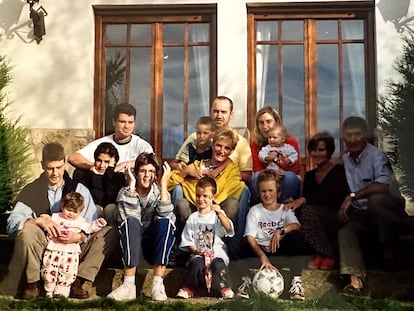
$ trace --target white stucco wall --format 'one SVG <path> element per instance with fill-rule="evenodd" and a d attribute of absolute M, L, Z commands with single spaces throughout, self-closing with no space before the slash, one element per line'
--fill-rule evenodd
<path fill-rule="evenodd" d="M 49 15 L 45 17 L 46 34 L 39 45 L 28 37 L 31 32 L 29 16 L 29 7 L 25 0 L 0 0 L 0 54 L 7 56 L 14 68 L 13 72 L 14 80 L 9 89 L 9 99 L 14 102 L 10 114 L 22 116 L 22 123 L 35 128 L 93 128 L 93 86 L 94 64 L 94 19 L 92 4 L 132 4 L 217 3 L 217 13 L 218 31 L 217 35 L 218 65 L 218 93 L 230 96 L 236 102 L 233 126 L 246 126 L 247 53 L 246 42 L 246 3 L 252 1 L 232 0 L 209 0 L 199 1 L 183 0 L 179 1 L 137 0 L 133 1 L 111 0 L 78 1 L 56 0 L 40 0 L 40 4 L 45 8 Z M 392 75 L 392 59 L 398 50 L 398 44 L 390 44 L 390 41 L 395 42 L 397 37 L 390 23 L 386 23 L 377 14 L 378 44 L 378 79 L 381 87 L 382 81 Z M 255 3 L 289 2 L 264 0 Z"/>
<path fill-rule="evenodd" d="M 379 11 L 378 4 L 382 1 L 376 0 L 376 34 L 377 64 L 377 75 L 378 95 L 385 95 L 387 92 L 387 80 L 392 79 L 397 80 L 396 72 L 394 68 L 394 62 L 401 54 L 401 46 L 402 44 L 401 35 L 405 35 L 409 34 L 406 28 L 401 28 L 404 29 L 402 33 L 397 32 L 392 21 L 385 21 L 380 10 Z M 390 0 L 382 0 L 384 5 L 383 10 L 387 12 L 387 14 L 396 14 L 400 11 L 399 7 L 400 1 Z M 411 0 L 407 14 L 400 19 L 404 20 L 408 17 L 414 16 L 414 1 Z M 414 21 L 407 24 L 414 30 Z"/>

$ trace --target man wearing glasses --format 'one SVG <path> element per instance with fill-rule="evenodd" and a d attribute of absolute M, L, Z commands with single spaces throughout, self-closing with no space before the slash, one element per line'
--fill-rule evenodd
<path fill-rule="evenodd" d="M 119 301 L 135 300 L 136 294 L 135 276 L 140 257 L 141 249 L 145 259 L 153 268 L 152 301 L 163 301 L 167 299 L 163 279 L 171 250 L 175 240 L 175 217 L 167 188 L 167 183 L 171 174 L 171 169 L 166 161 L 162 167 L 153 153 L 142 153 L 136 158 L 134 170 L 128 167 L 126 171 L 128 186 L 122 188 L 119 192 L 117 201 L 120 218 L 119 228 L 123 262 L 124 266 L 124 281 L 122 285 L 110 293 L 107 297 Z M 157 176 L 162 169 L 161 185 L 157 185 Z"/>

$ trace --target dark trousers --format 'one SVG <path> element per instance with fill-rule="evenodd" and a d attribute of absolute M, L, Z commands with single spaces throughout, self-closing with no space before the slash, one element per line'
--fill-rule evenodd
<path fill-rule="evenodd" d="M 303 232 L 298 230 L 294 230 L 286 234 L 281 241 L 279 249 L 274 253 L 270 253 L 266 252 L 267 257 L 274 256 L 285 256 L 290 257 L 308 255 L 314 251 L 310 247 L 305 241 L 304 237 Z M 293 257 L 292 260 L 289 260 L 288 265 L 293 276 L 301 276 L 304 265 L 302 260 L 297 260 Z M 257 257 L 257 256 L 252 249 L 249 249 L 249 253 L 250 257 Z"/>
<path fill-rule="evenodd" d="M 413 218 L 408 216 L 405 212 L 404 201 L 402 198 L 394 197 L 388 194 L 373 194 L 368 199 L 368 208 L 365 210 L 359 210 L 352 207 L 349 212 L 350 221 L 339 230 L 338 239 L 340 254 L 340 273 L 346 275 L 355 275 L 364 278 L 366 273 L 364 257 L 364 251 L 371 245 L 375 245 L 379 242 L 382 247 L 392 244 L 398 234 L 405 233 L 409 233 L 410 229 L 409 221 Z M 410 232 L 414 233 L 414 226 Z M 377 258 L 381 261 L 384 258 Z"/>
<path fill-rule="evenodd" d="M 383 243 L 392 243 L 399 234 L 414 234 L 414 216 L 408 216 L 405 210 L 405 202 L 403 198 L 395 197 L 383 194 L 374 194 L 369 199 L 368 212 L 370 217 L 374 222 L 377 228 L 379 241 Z"/>
<path fill-rule="evenodd" d="M 188 269 L 183 281 L 183 285 L 188 288 L 202 296 L 205 296 L 207 292 L 204 269 L 205 269 L 204 258 L 198 256 L 191 259 L 188 263 Z M 211 289 L 213 294 L 219 295 L 221 289 L 226 288 L 231 288 L 232 285 L 228 273 L 228 269 L 222 258 L 214 258 L 211 264 L 212 272 L 212 284 Z"/>

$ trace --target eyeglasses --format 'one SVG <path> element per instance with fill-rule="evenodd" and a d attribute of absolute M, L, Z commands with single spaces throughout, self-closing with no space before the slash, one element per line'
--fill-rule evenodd
<path fill-rule="evenodd" d="M 344 138 L 348 140 L 353 139 L 359 140 L 363 138 L 364 137 L 364 133 L 362 132 L 345 132 L 344 134 Z"/>
<path fill-rule="evenodd" d="M 145 175 L 154 175 L 156 173 L 155 170 L 150 170 L 140 169 L 139 171 L 138 169 L 138 174 Z"/>

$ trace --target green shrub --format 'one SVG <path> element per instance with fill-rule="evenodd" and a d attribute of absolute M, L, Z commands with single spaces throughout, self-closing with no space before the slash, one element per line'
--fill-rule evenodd
<path fill-rule="evenodd" d="M 29 128 L 24 126 L 19 125 L 20 118 L 13 120 L 7 117 L 6 113 L 10 103 L 7 98 L 5 88 L 12 80 L 11 72 L 12 68 L 9 64 L 4 56 L 0 56 L 0 213 L 2 220 L 5 216 L 5 212 L 10 209 L 13 201 L 22 188 L 31 179 L 31 164 L 33 163 L 30 145 L 27 140 L 29 136 Z M 0 228 L 3 229 L 3 223 Z"/>
<path fill-rule="evenodd" d="M 414 163 L 413 159 L 414 151 L 414 123 L 412 119 L 414 115 L 414 35 L 403 37 L 404 45 L 403 43 L 402 54 L 395 62 L 395 68 L 399 74 L 399 81 L 388 80 L 388 95 L 379 97 L 379 123 L 390 146 L 390 150 L 388 154 L 391 162 L 398 172 L 402 192 L 410 197 L 414 197 Z"/>

